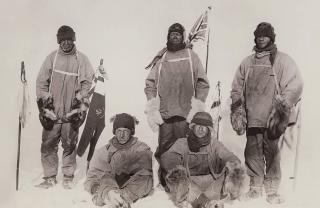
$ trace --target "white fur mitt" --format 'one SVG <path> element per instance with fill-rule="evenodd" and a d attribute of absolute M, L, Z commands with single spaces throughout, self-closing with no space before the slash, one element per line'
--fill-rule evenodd
<path fill-rule="evenodd" d="M 205 103 L 198 99 L 197 99 L 193 96 L 191 100 L 191 109 L 188 114 L 186 120 L 189 124 L 190 123 L 194 115 L 198 112 L 205 111 L 206 106 Z"/>
<path fill-rule="evenodd" d="M 159 110 L 160 108 L 160 99 L 158 96 L 149 100 L 146 105 L 145 114 L 146 114 L 148 123 L 153 132 L 157 132 L 159 129 L 159 125 L 163 124 L 164 122 L 162 118 Z"/>
<path fill-rule="evenodd" d="M 246 169 L 239 162 L 231 161 L 233 162 L 228 162 L 227 161 L 226 166 L 228 169 L 228 173 L 225 180 L 225 189 L 227 193 L 228 193 L 231 200 L 233 200 L 239 198 L 244 192 L 245 185 Z"/>

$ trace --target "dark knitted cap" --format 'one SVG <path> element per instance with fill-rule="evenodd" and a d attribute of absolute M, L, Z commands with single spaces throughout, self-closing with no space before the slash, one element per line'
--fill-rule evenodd
<path fill-rule="evenodd" d="M 185 29 L 180 23 L 175 23 L 169 27 L 167 36 L 167 40 L 169 40 L 169 36 L 171 32 L 176 32 L 180 33 L 183 37 L 184 39 L 184 35 Z"/>
<path fill-rule="evenodd" d="M 179 23 L 174 23 L 174 24 L 170 26 L 168 30 L 168 34 L 170 34 L 172 32 L 178 32 L 182 35 L 183 35 L 185 30 L 183 26 Z"/>
<path fill-rule="evenodd" d="M 126 113 L 120 113 L 122 114 L 118 114 L 114 117 L 113 126 L 113 134 L 115 134 L 116 129 L 121 128 L 126 128 L 131 130 L 131 134 L 134 135 L 135 131 L 135 125 L 136 121 L 134 117 Z"/>
<path fill-rule="evenodd" d="M 213 127 L 213 120 L 210 114 L 206 112 L 197 112 L 192 119 L 191 122 L 192 123 L 199 125 L 210 127 Z"/>
<path fill-rule="evenodd" d="M 276 34 L 274 33 L 274 29 L 272 25 L 270 23 L 264 22 L 260 22 L 262 23 L 258 24 L 256 30 L 254 32 L 255 39 L 262 36 L 267 37 L 269 37 L 273 43 L 275 42 L 275 38 Z"/>
<path fill-rule="evenodd" d="M 59 44 L 62 42 L 60 41 L 66 40 L 70 40 L 75 41 L 76 39 L 74 30 L 69 26 L 64 25 L 62 26 L 58 29 L 57 36 L 57 43 Z"/>

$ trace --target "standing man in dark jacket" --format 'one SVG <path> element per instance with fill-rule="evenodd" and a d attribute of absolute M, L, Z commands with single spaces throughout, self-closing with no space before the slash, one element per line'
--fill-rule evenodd
<path fill-rule="evenodd" d="M 148 101 L 146 109 L 147 118 L 151 128 L 155 131 L 159 130 L 159 136 L 158 140 L 159 144 L 155 156 L 158 160 L 164 152 L 166 152 L 174 143 L 177 139 L 185 137 L 188 129 L 188 124 L 196 112 L 205 110 L 205 103 L 209 89 L 209 83 L 201 62 L 197 54 L 192 50 L 186 46 L 185 39 L 185 29 L 181 24 L 175 23 L 169 27 L 167 38 L 167 47 L 161 50 L 150 65 L 152 68 L 146 80 L 145 93 Z M 159 170 L 160 178 L 160 182 L 164 185 L 163 177 L 161 177 L 161 166 Z"/>
<path fill-rule="evenodd" d="M 255 53 L 245 58 L 242 62 L 235 75 L 232 85 L 231 96 L 232 100 L 231 113 L 235 114 L 241 105 L 245 104 L 245 113 L 244 118 L 247 122 L 246 129 L 237 133 L 246 131 L 247 141 L 245 149 L 245 160 L 250 178 L 250 189 L 246 196 L 250 199 L 261 197 L 263 185 L 267 196 L 267 201 L 272 204 L 279 204 L 285 200 L 278 194 L 278 188 L 281 180 L 280 159 L 280 155 L 278 145 L 279 138 L 281 134 L 275 135 L 269 130 L 276 126 L 283 127 L 283 131 L 287 127 L 289 114 L 290 110 L 298 101 L 302 93 L 303 83 L 296 64 L 288 55 L 277 50 L 275 43 L 275 36 L 274 29 L 271 24 L 264 22 L 259 24 L 254 32 L 255 40 L 255 45 L 254 49 Z"/>
<path fill-rule="evenodd" d="M 76 167 L 76 148 L 78 137 L 79 127 L 84 120 L 89 103 L 88 94 L 92 83 L 94 72 L 91 64 L 86 56 L 77 50 L 74 41 L 76 40 L 75 33 L 71 27 L 63 25 L 58 30 L 57 37 L 57 41 L 59 48 L 48 55 L 43 64 L 39 72 L 36 83 L 36 87 L 37 101 L 40 113 L 40 121 L 43 126 L 41 150 L 41 160 L 44 172 L 43 182 L 37 186 L 41 188 L 49 188 L 53 186 L 57 183 L 56 178 L 58 171 L 58 145 L 61 139 L 63 150 L 62 161 L 63 187 L 68 189 L 72 188 L 74 174 Z"/>

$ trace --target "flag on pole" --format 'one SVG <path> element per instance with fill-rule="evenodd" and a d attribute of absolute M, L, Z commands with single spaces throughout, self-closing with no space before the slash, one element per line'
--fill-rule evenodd
<path fill-rule="evenodd" d="M 207 35 L 209 27 L 208 26 L 208 13 L 211 9 L 211 7 L 208 7 L 208 8 L 197 20 L 190 31 L 187 42 L 187 44 L 190 44 L 199 40 L 203 40 L 204 41 Z"/>
<path fill-rule="evenodd" d="M 208 28 L 208 13 L 211 9 L 210 5 L 207 10 L 199 17 L 190 31 L 188 38 L 186 42 L 187 47 L 191 47 L 192 49 L 192 42 L 195 42 L 200 39 L 204 41 L 206 37 L 208 33 L 209 35 Z M 145 67 L 145 69 L 149 69 L 153 67 L 161 58 L 167 50 L 167 49 L 165 46 L 164 48 L 160 50 L 150 63 Z"/>
<path fill-rule="evenodd" d="M 25 73 L 24 62 L 21 62 L 21 79 L 19 93 L 18 99 L 19 111 L 19 120 L 21 123 L 22 128 L 24 128 L 31 114 L 29 93 L 27 80 L 26 79 Z"/>
<path fill-rule="evenodd" d="M 28 86 L 26 78 L 26 75 L 25 68 L 23 60 L 21 63 L 20 80 L 21 81 L 20 88 L 18 98 L 19 111 L 18 134 L 18 144 L 17 153 L 16 174 L 16 191 L 18 191 L 19 187 L 19 178 L 20 156 L 21 136 L 22 128 L 24 128 L 31 114 L 30 105 Z"/>
<path fill-rule="evenodd" d="M 80 157 L 83 155 L 90 143 L 89 152 L 87 158 L 88 163 L 90 161 L 93 155 L 95 148 L 97 142 L 105 126 L 105 88 L 104 81 L 107 77 L 105 72 L 102 73 L 101 70 L 103 70 L 103 59 L 100 60 L 99 72 L 96 73 L 96 76 L 94 81 L 95 85 L 91 89 L 89 93 L 92 96 L 85 125 L 78 145 L 77 153 Z"/>
<path fill-rule="evenodd" d="M 217 140 L 219 140 L 220 126 L 220 120 L 222 119 L 221 98 L 221 93 L 220 86 L 221 88 L 220 82 L 219 80 L 216 87 L 216 91 L 214 95 L 213 104 L 212 104 L 210 109 L 210 113 L 213 119 L 214 126 L 213 129 L 214 129 L 213 136 L 215 136 Z"/>

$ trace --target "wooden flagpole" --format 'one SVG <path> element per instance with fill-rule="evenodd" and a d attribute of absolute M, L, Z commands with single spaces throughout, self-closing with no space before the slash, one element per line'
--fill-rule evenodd
<path fill-rule="evenodd" d="M 22 128 L 20 115 L 19 114 L 19 118 L 18 133 L 18 144 L 17 155 L 16 178 L 16 191 L 18 191 L 19 185 L 19 172 L 20 160 L 20 156 L 21 140 L 21 132 Z M 25 72 L 25 68 L 23 60 L 21 63 L 21 72 L 20 79 L 23 84 L 26 82 Z"/>

